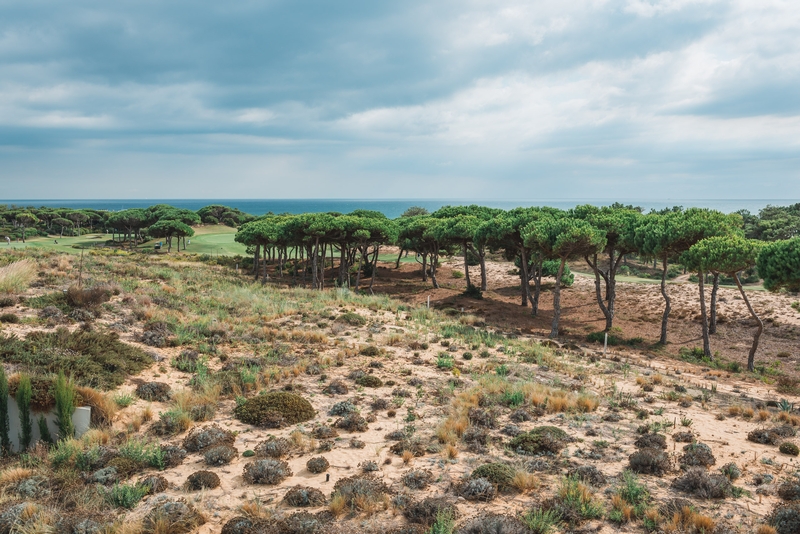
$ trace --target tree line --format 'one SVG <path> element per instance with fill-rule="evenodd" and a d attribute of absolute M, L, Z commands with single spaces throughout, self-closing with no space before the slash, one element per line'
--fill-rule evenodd
<path fill-rule="evenodd" d="M 438 288 L 437 273 L 441 256 L 462 255 L 468 294 L 479 298 L 487 288 L 486 254 L 499 254 L 516 265 L 520 280 L 520 304 L 534 316 L 538 314 L 543 277 L 554 277 L 551 337 L 557 337 L 561 315 L 561 293 L 571 261 L 584 260 L 594 275 L 595 295 L 600 313 L 605 317 L 605 332 L 612 330 L 616 313 L 617 277 L 624 260 L 632 254 L 652 262 L 661 270 L 660 292 L 664 302 L 659 343 L 667 344 L 671 302 L 667 282 L 671 266 L 680 265 L 697 274 L 704 354 L 711 359 L 710 336 L 716 332 L 717 294 L 721 277 L 732 278 L 757 326 L 747 365 L 751 371 L 763 324 L 742 286 L 741 273 L 756 268 L 767 289 L 800 291 L 800 204 L 784 207 L 768 206 L 756 216 L 744 211 L 728 214 L 709 209 L 677 207 L 645 214 L 640 208 L 618 204 L 605 207 L 582 205 L 567 211 L 543 206 L 503 210 L 476 205 L 443 207 L 432 213 L 414 207 L 394 220 L 377 211 L 359 210 L 348 213 L 267 214 L 258 218 L 225 206 L 213 205 L 193 211 L 160 204 L 146 208 L 134 208 L 116 212 L 6 207 L 0 210 L 0 220 L 24 236 L 27 227 L 40 233 L 110 231 L 112 243 L 135 245 L 149 238 L 165 238 L 170 251 L 173 239 L 183 246 L 197 224 L 226 224 L 238 229 L 234 240 L 245 245 L 252 256 L 254 277 L 267 280 L 270 265 L 279 278 L 288 276 L 313 288 L 324 289 L 326 268 L 331 267 L 329 285 L 372 290 L 377 274 L 377 264 L 382 247 L 395 246 L 399 249 L 396 267 L 404 254 L 414 253 L 423 280 Z M 474 282 L 469 264 L 479 267 L 479 279 Z M 712 286 L 707 300 L 706 282 Z"/>

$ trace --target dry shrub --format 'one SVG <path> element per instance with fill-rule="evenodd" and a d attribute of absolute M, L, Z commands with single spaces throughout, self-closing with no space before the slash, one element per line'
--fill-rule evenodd
<path fill-rule="evenodd" d="M 403 512 L 404 517 L 410 522 L 426 525 L 434 524 L 438 516 L 446 514 L 455 519 L 458 515 L 458 511 L 453 501 L 445 497 L 429 497 L 407 507 Z"/>
<path fill-rule="evenodd" d="M 25 259 L 0 267 L 0 293 L 5 294 L 17 294 L 25 291 L 35 277 L 37 267 L 34 261 L 28 259 Z"/>
<path fill-rule="evenodd" d="M 205 470 L 201 470 L 190 475 L 185 482 L 184 487 L 187 491 L 198 491 L 204 489 L 214 489 L 220 485 L 220 477 L 213 472 Z"/>
<path fill-rule="evenodd" d="M 452 444 L 447 444 L 442 450 L 443 456 L 448 459 L 455 459 L 458 455 L 459 452 L 457 447 Z"/>
<path fill-rule="evenodd" d="M 536 489 L 540 486 L 540 479 L 533 474 L 522 470 L 517 470 L 514 475 L 510 483 L 514 488 L 520 492 L 525 492 Z"/>
<path fill-rule="evenodd" d="M 227 445 L 232 446 L 235 440 L 235 433 L 225 430 L 215 424 L 200 428 L 194 428 L 186 437 L 183 442 L 183 448 L 190 452 L 202 452 L 211 447 L 223 445 Z"/>
<path fill-rule="evenodd" d="M 385 503 L 385 497 L 389 492 L 389 488 L 381 481 L 374 476 L 369 474 L 360 474 L 344 478 L 337 481 L 334 486 L 331 498 L 331 506 L 341 506 L 339 498 L 344 500 L 344 507 L 348 507 L 352 510 L 357 510 L 368 513 L 374 511 L 381 503 Z"/>
<path fill-rule="evenodd" d="M 758 526 L 756 530 L 756 534 L 778 534 L 777 530 L 773 527 L 768 525 L 763 525 L 763 524 Z"/>
<path fill-rule="evenodd" d="M 104 286 L 96 286 L 92 288 L 82 289 L 74 285 L 68 288 L 66 296 L 67 302 L 70 306 L 77 308 L 84 308 L 91 309 L 96 308 L 102 304 L 109 301 L 112 295 L 111 288 Z"/>
<path fill-rule="evenodd" d="M 260 459 L 245 465 L 243 476 L 244 480 L 252 484 L 266 484 L 273 485 L 278 484 L 293 474 L 287 463 L 285 461 L 269 458 L 265 459 Z"/>
<path fill-rule="evenodd" d="M 719 474 L 709 474 L 703 467 L 693 467 L 687 470 L 685 474 L 675 479 L 672 483 L 672 487 L 678 490 L 692 495 L 699 498 L 705 498 L 722 499 L 732 494 L 732 486 L 730 480 L 725 475 Z"/>
<path fill-rule="evenodd" d="M 598 398 L 592 395 L 582 394 L 576 400 L 576 405 L 577 409 L 581 412 L 590 412 L 594 411 L 598 408 L 600 403 Z"/>
<path fill-rule="evenodd" d="M 257 457 L 270 458 L 281 458 L 287 455 L 291 449 L 291 442 L 284 438 L 276 438 L 272 437 L 267 440 L 261 442 L 253 449 Z"/>
<path fill-rule="evenodd" d="M 294 486 L 288 490 L 282 501 L 288 505 L 295 507 L 313 507 L 325 505 L 326 500 L 324 494 L 318 489 L 309 487 L 299 486 Z"/>
<path fill-rule="evenodd" d="M 653 474 L 657 476 L 661 476 L 671 468 L 671 462 L 668 454 L 662 450 L 649 448 L 650 449 L 640 449 L 629 456 L 629 465 L 631 470 L 636 473 L 643 474 Z"/>

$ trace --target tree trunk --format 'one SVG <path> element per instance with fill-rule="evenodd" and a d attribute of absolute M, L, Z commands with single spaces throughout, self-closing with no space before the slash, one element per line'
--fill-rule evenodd
<path fill-rule="evenodd" d="M 359 256 L 359 261 L 357 270 L 357 274 L 355 286 L 355 291 L 358 291 L 360 283 L 362 269 L 365 251 L 364 249 L 361 249 L 361 253 Z"/>
<path fill-rule="evenodd" d="M 372 275 L 369 287 L 370 293 L 373 294 L 373 288 L 376 277 L 377 265 L 378 258 L 380 245 L 375 245 L 375 249 L 374 256 L 372 264 Z"/>
<path fill-rule="evenodd" d="M 318 264 L 319 244 L 319 240 L 318 236 L 315 240 L 315 244 L 313 249 L 312 266 L 312 289 L 318 289 Z"/>
<path fill-rule="evenodd" d="M 671 301 L 666 289 L 667 261 L 666 256 L 663 260 L 663 264 L 661 284 L 661 293 L 665 301 L 665 307 L 662 318 L 661 331 L 661 336 L 659 342 L 662 346 L 667 344 L 667 330 L 668 320 L 671 309 Z"/>
<path fill-rule="evenodd" d="M 703 349 L 704 355 L 708 358 L 712 357 L 710 346 L 708 318 L 705 297 L 705 273 L 699 273 L 699 294 L 701 309 L 701 320 L 703 344 Z"/>
<path fill-rule="evenodd" d="M 466 243 L 464 243 L 462 248 L 463 250 L 464 258 L 465 280 L 468 288 L 471 284 L 471 282 L 469 270 L 467 252 L 467 248 Z"/>
<path fill-rule="evenodd" d="M 719 286 L 719 273 L 713 273 L 713 283 L 710 302 L 709 334 L 716 334 L 717 330 L 717 298 Z"/>
<path fill-rule="evenodd" d="M 534 283 L 534 291 L 532 299 L 529 293 L 529 298 L 531 298 L 532 305 L 532 309 L 531 314 L 534 317 L 538 315 L 538 306 L 541 293 L 542 267 L 542 262 L 538 261 L 533 277 Z"/>
<path fill-rule="evenodd" d="M 172 238 L 173 237 L 169 236 L 165 239 L 167 239 L 168 247 L 168 253 L 172 252 L 171 251 L 171 246 Z"/>
<path fill-rule="evenodd" d="M 529 297 L 529 281 L 527 259 L 524 246 L 520 248 L 520 268 L 521 290 L 521 306 L 525 307 L 528 305 Z"/>
<path fill-rule="evenodd" d="M 480 262 L 481 276 L 481 290 L 486 292 L 487 288 L 487 278 L 485 258 L 485 250 L 478 254 Z"/>
<path fill-rule="evenodd" d="M 553 318 L 549 338 L 553 339 L 558 337 L 559 322 L 561 313 L 560 296 L 561 278 L 566 260 L 562 258 L 557 274 L 554 289 L 553 312 Z"/>
<path fill-rule="evenodd" d="M 258 279 L 259 267 L 260 247 L 261 246 L 257 244 L 255 248 L 254 257 L 253 270 L 256 281 Z"/>
<path fill-rule="evenodd" d="M 439 289 L 438 282 L 436 278 L 436 271 L 438 260 L 438 253 L 432 253 L 430 262 L 431 268 L 431 278 L 434 289 Z"/>
<path fill-rule="evenodd" d="M 263 272 L 262 283 L 266 283 L 266 282 L 268 278 L 268 265 L 267 258 L 268 248 L 266 245 L 262 248 L 263 252 Z"/>
<path fill-rule="evenodd" d="M 427 253 L 423 253 L 422 256 L 423 259 L 422 264 L 422 280 L 423 282 L 427 282 Z"/>
<path fill-rule="evenodd" d="M 592 261 L 587 255 L 584 259 L 592 269 L 595 275 L 595 290 L 597 303 L 606 320 L 606 332 L 610 331 L 613 324 L 613 317 L 602 296 L 601 281 L 601 272 L 598 265 L 598 259 L 597 254 L 595 254 Z M 608 298 L 609 293 L 607 279 L 606 280 L 606 298 Z"/>
<path fill-rule="evenodd" d="M 757 315 L 744 291 L 738 275 L 738 273 L 733 273 L 733 276 L 738 288 L 749 311 L 757 323 L 757 330 L 754 335 L 753 342 L 748 357 L 748 371 L 753 372 L 754 370 L 754 359 L 758 346 L 760 337 L 763 331 L 763 323 L 759 316 Z"/>
<path fill-rule="evenodd" d="M 400 262 L 404 251 L 403 248 L 400 248 L 399 254 L 397 259 L 395 268 L 398 269 L 400 268 Z"/>

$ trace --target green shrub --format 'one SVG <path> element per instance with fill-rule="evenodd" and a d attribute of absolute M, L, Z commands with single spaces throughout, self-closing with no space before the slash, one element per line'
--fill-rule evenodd
<path fill-rule="evenodd" d="M 531 534 L 550 534 L 560 521 L 560 514 L 555 510 L 550 509 L 546 510 L 538 508 L 525 513 L 521 518 L 523 522 L 529 530 Z"/>
<path fill-rule="evenodd" d="M 47 422 L 43 415 L 40 415 L 38 419 L 38 427 L 41 441 L 50 444 L 54 443 L 52 436 L 50 434 Z"/>
<path fill-rule="evenodd" d="M 438 368 L 443 369 L 452 369 L 454 366 L 454 361 L 452 357 L 447 353 L 441 351 L 437 357 L 436 364 Z"/>
<path fill-rule="evenodd" d="M 336 321 L 345 323 L 352 326 L 362 326 L 366 324 L 367 320 L 362 316 L 356 313 L 352 312 L 347 312 L 337 317 Z"/>
<path fill-rule="evenodd" d="M 375 388 L 381 387 L 383 384 L 382 380 L 378 377 L 370 374 L 366 374 L 356 379 L 356 384 L 364 387 Z"/>
<path fill-rule="evenodd" d="M 29 375 L 22 374 L 20 378 L 16 394 L 16 401 L 19 408 L 20 427 L 21 431 L 19 438 L 20 448 L 20 452 L 27 450 L 30 447 L 32 439 L 32 422 L 30 409 L 31 409 L 32 388 Z"/>
<path fill-rule="evenodd" d="M 508 490 L 511 486 L 515 475 L 514 469 L 507 465 L 499 463 L 489 463 L 481 465 L 470 474 L 470 478 L 484 478 L 493 484 L 497 486 L 500 491 Z"/>
<path fill-rule="evenodd" d="M 510 441 L 509 446 L 516 452 L 523 454 L 527 454 L 558 453 L 565 445 L 569 438 L 567 434 L 559 428 L 551 426 L 541 426 L 535 428 L 528 432 L 523 433 L 516 436 Z"/>
<path fill-rule="evenodd" d="M 138 503 L 147 493 L 148 489 L 135 485 L 115 484 L 111 489 L 107 491 L 105 496 L 107 501 L 114 506 L 127 509 L 133 509 Z"/>
<path fill-rule="evenodd" d="M 120 457 L 128 459 L 137 464 L 161 469 L 165 468 L 164 451 L 157 443 L 148 443 L 144 441 L 136 439 L 130 439 L 119 447 L 119 453 Z"/>
<path fill-rule="evenodd" d="M 119 393 L 114 395 L 113 399 L 115 403 L 119 408 L 125 408 L 131 405 L 137 399 L 133 395 L 126 393 Z"/>
<path fill-rule="evenodd" d="M 374 345 L 368 345 L 359 351 L 361 355 L 375 357 L 373 356 L 378 356 L 381 354 L 381 350 Z"/>
<path fill-rule="evenodd" d="M 71 332 L 65 328 L 60 328 L 54 331 L 40 331 L 32 332 L 23 339 L 13 336 L 0 336 L 0 352 L 5 363 L 20 365 L 32 374 L 55 374 L 61 371 L 70 376 L 79 385 L 105 390 L 113 389 L 121 385 L 129 375 L 136 374 L 152 364 L 153 358 L 137 347 L 121 342 L 115 333 L 108 334 L 92 331 L 77 330 Z"/>
<path fill-rule="evenodd" d="M 469 284 L 466 289 L 463 293 L 463 296 L 470 298 L 478 300 L 482 300 L 483 298 L 482 292 L 479 286 L 476 286 L 472 284 Z"/>
<path fill-rule="evenodd" d="M 63 440 L 74 436 L 75 430 L 72 416 L 75 409 L 75 386 L 67 379 L 62 371 L 59 373 L 55 383 L 55 403 L 56 419 L 59 430 L 59 439 Z"/>
<path fill-rule="evenodd" d="M 253 397 L 236 406 L 234 413 L 237 419 L 247 424 L 262 426 L 277 415 L 283 418 L 286 424 L 295 424 L 309 420 L 315 417 L 315 412 L 311 404 L 304 398 L 292 393 L 283 391 L 274 391 Z"/>
<path fill-rule="evenodd" d="M 474 357 L 473 356 L 471 352 L 465 352 L 463 355 L 463 359 L 466 360 L 470 360 Z"/>
<path fill-rule="evenodd" d="M 779 447 L 779 451 L 782 453 L 794 456 L 798 456 L 800 453 L 800 448 L 795 444 L 791 442 L 783 442 Z"/>
<path fill-rule="evenodd" d="M 14 313 L 5 313 L 0 316 L 0 323 L 16 324 L 20 322 L 20 319 L 18 315 Z"/>

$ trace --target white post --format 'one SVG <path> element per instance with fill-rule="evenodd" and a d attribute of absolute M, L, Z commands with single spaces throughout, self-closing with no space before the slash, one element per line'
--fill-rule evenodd
<path fill-rule="evenodd" d="M 430 309 L 430 294 L 427 298 L 427 308 Z"/>
<path fill-rule="evenodd" d="M 606 353 L 608 337 L 608 333 L 606 332 L 604 336 L 604 345 L 603 354 L 605 355 Z"/>

